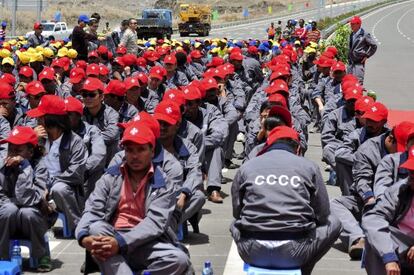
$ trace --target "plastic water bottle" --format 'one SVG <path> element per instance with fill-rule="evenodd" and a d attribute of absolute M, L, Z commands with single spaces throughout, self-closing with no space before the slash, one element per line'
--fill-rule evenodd
<path fill-rule="evenodd" d="M 202 275 L 212 275 L 214 274 L 213 271 L 211 264 L 211 262 L 210 261 L 206 261 L 204 264 L 204 269 L 203 267 Z"/>
<path fill-rule="evenodd" d="M 143 275 L 151 275 L 150 271 L 145 271 L 144 270 Z"/>
<path fill-rule="evenodd" d="M 21 248 L 18 240 L 14 240 L 13 243 L 12 249 L 11 262 L 13 262 L 17 264 L 19 267 L 21 271 L 22 269 L 22 263 Z"/>

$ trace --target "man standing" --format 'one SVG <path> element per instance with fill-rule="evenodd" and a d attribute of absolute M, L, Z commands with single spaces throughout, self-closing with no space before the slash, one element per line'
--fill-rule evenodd
<path fill-rule="evenodd" d="M 295 130 L 286 126 L 279 126 L 272 130 L 263 149 L 258 156 L 248 161 L 241 166 L 234 179 L 232 187 L 233 213 L 235 220 L 231 227 L 232 235 L 237 245 L 240 256 L 247 263 L 251 265 L 266 268 L 291 268 L 300 267 L 304 275 L 311 274 L 313 268 L 317 261 L 327 252 L 338 237 L 341 229 L 340 221 L 330 214 L 327 191 L 322 178 L 321 172 L 316 164 L 298 155 L 299 151 L 299 136 Z"/>
<path fill-rule="evenodd" d="M 267 28 L 268 39 L 271 40 L 273 40 L 275 36 L 276 31 L 274 25 L 274 24 L 272 21 L 271 24 L 269 28 Z"/>
<path fill-rule="evenodd" d="M 34 48 L 38 46 L 46 47 L 49 43 L 49 41 L 45 39 L 46 38 L 42 35 L 43 27 L 40 22 L 36 22 L 34 25 L 33 30 L 34 28 L 34 33 L 29 36 L 28 41 L 29 46 Z"/>
<path fill-rule="evenodd" d="M 78 59 L 87 61 L 88 53 L 88 41 L 95 40 L 98 38 L 95 35 L 87 33 L 84 29 L 86 25 L 90 22 L 89 17 L 86 15 L 80 15 L 78 19 L 78 25 L 73 29 L 72 36 L 72 46 L 78 53 Z"/>
<path fill-rule="evenodd" d="M 349 62 L 348 73 L 355 75 L 362 85 L 364 80 L 364 76 L 365 64 L 367 59 L 374 55 L 377 49 L 377 45 L 375 41 L 369 33 L 367 33 L 361 28 L 362 22 L 361 18 L 355 15 L 350 21 L 352 32 L 350 36 L 349 52 L 348 57 Z"/>
<path fill-rule="evenodd" d="M 124 47 L 127 49 L 127 53 L 130 54 L 137 54 L 138 50 L 137 39 L 138 41 L 136 29 L 137 27 L 137 20 L 133 18 L 129 19 L 129 26 L 127 30 L 126 29 L 122 37 L 119 45 L 120 47 Z"/>

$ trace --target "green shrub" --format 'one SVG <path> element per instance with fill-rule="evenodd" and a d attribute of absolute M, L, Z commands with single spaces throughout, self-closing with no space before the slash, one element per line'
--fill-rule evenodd
<path fill-rule="evenodd" d="M 337 24 L 337 28 L 334 37 L 334 38 L 329 41 L 328 44 L 336 47 L 338 51 L 338 59 L 345 63 L 347 63 L 348 59 L 349 43 L 349 39 L 351 32 L 350 26 L 348 24 L 344 25 Z"/>

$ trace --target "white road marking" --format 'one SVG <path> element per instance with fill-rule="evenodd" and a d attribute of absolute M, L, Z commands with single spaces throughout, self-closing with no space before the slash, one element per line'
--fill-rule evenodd
<path fill-rule="evenodd" d="M 225 267 L 223 274 L 226 275 L 238 275 L 242 274 L 243 270 L 244 263 L 242 259 L 240 257 L 237 250 L 237 246 L 233 240 L 231 246 L 226 262 Z"/>
<path fill-rule="evenodd" d="M 51 252 L 62 242 L 60 241 L 49 241 L 49 247 Z M 29 257 L 29 249 L 27 247 L 23 246 L 21 246 L 21 252 L 23 257 Z"/>
<path fill-rule="evenodd" d="M 414 8 L 412 8 L 408 10 L 398 19 L 397 24 L 397 29 L 398 31 L 402 36 L 408 40 L 411 40 L 411 38 L 402 32 L 401 27 L 400 29 L 400 25 L 403 19 L 406 15 L 414 10 Z"/>

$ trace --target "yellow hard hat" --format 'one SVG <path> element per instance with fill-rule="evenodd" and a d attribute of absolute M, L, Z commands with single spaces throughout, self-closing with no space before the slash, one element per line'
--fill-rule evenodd
<path fill-rule="evenodd" d="M 209 52 L 214 53 L 219 53 L 219 50 L 221 50 L 217 47 L 214 48 L 210 50 L 212 51 Z"/>
<path fill-rule="evenodd" d="M 70 48 L 72 47 L 72 41 L 68 41 L 70 42 L 66 43 L 65 47 Z"/>
<path fill-rule="evenodd" d="M 74 49 L 69 49 L 67 53 L 67 57 L 70 57 L 68 58 L 73 59 L 77 57 L 78 56 L 78 52 Z"/>
<path fill-rule="evenodd" d="M 178 51 L 182 51 L 184 49 L 180 46 L 178 47 L 176 47 L 177 52 Z"/>
<path fill-rule="evenodd" d="M 29 54 L 26 52 L 20 52 L 18 49 L 16 52 L 17 57 L 18 56 L 20 63 L 24 64 L 28 64 L 29 63 L 31 58 Z"/>
<path fill-rule="evenodd" d="M 68 49 L 66 47 L 62 47 L 61 50 L 60 48 L 57 54 L 58 57 L 63 57 L 67 56 L 68 52 Z"/>
<path fill-rule="evenodd" d="M 17 43 L 17 40 L 15 39 L 11 39 L 13 40 L 9 40 L 8 43 L 13 46 L 14 45 L 18 44 Z"/>
<path fill-rule="evenodd" d="M 150 51 L 154 51 L 155 50 L 154 47 L 148 47 L 147 50 Z"/>
<path fill-rule="evenodd" d="M 309 45 L 309 47 L 314 48 L 316 49 L 318 46 L 318 44 L 314 42 L 310 42 Z"/>
<path fill-rule="evenodd" d="M 18 40 L 23 41 L 25 40 L 25 37 L 24 36 L 20 36 L 19 35 Z"/>
<path fill-rule="evenodd" d="M 32 47 L 30 47 L 27 49 L 27 53 L 31 54 L 36 53 L 38 52 Z"/>
<path fill-rule="evenodd" d="M 202 44 L 200 42 L 196 42 L 194 45 L 195 48 L 197 48 L 201 46 Z"/>
<path fill-rule="evenodd" d="M 42 54 L 38 53 L 34 53 L 30 55 L 30 63 L 37 62 L 42 62 L 44 61 L 43 56 Z"/>
<path fill-rule="evenodd" d="M 14 60 L 10 57 L 7 57 L 2 60 L 2 65 L 9 64 L 12 66 L 16 65 L 15 64 Z"/>
<path fill-rule="evenodd" d="M 304 53 L 309 53 L 307 54 L 312 53 L 316 53 L 316 49 L 309 46 L 304 49 Z"/>
<path fill-rule="evenodd" d="M 54 57 L 54 53 L 52 49 L 50 48 L 44 48 L 42 52 L 43 56 L 47 58 L 51 58 Z"/>
<path fill-rule="evenodd" d="M 36 51 L 42 53 L 44 48 L 41 46 L 37 46 L 35 49 Z"/>
<path fill-rule="evenodd" d="M 7 49 L 1 49 L 0 52 L 0 57 L 2 58 L 6 58 L 11 56 L 11 52 Z"/>

